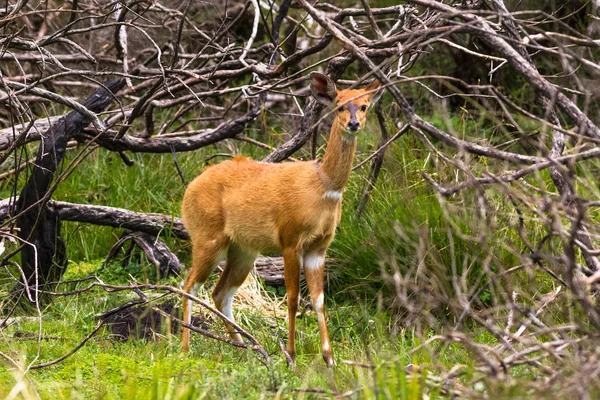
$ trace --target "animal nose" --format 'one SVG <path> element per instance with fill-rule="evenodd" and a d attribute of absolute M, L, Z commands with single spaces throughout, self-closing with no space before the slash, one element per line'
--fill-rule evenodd
<path fill-rule="evenodd" d="M 352 119 L 348 122 L 347 126 L 348 130 L 352 131 L 356 131 L 359 129 L 360 125 L 359 121 L 355 119 Z"/>

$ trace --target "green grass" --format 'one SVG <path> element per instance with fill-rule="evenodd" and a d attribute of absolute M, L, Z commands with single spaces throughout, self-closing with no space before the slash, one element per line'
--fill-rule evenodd
<path fill-rule="evenodd" d="M 417 339 L 411 334 L 393 336 L 388 331 L 389 315 L 374 308 L 368 300 L 362 305 L 346 303 L 344 294 L 334 295 L 348 278 L 344 272 L 330 284 L 328 300 L 329 322 L 337 366 L 329 371 L 321 359 L 316 316 L 309 314 L 299 321 L 297 344 L 297 369 L 289 368 L 280 352 L 277 338 L 286 336 L 287 326 L 284 319 L 275 320 L 258 312 L 243 313 L 242 323 L 266 348 L 273 357 L 265 366 L 254 353 L 197 336 L 193 340 L 191 352 L 185 355 L 179 354 L 179 337 L 165 334 L 162 341 L 148 343 L 142 340 L 120 343 L 109 339 L 109 332 L 104 328 L 80 350 L 63 362 L 28 374 L 42 398 L 199 398 L 205 396 L 210 398 L 313 397 L 315 393 L 296 391 L 303 388 L 318 389 L 329 395 L 354 390 L 362 397 L 374 397 L 377 391 L 390 391 L 390 395 L 416 399 L 422 389 L 417 382 L 401 374 L 404 365 L 430 359 L 428 355 L 407 355 Z M 171 155 L 130 154 L 135 166 L 126 167 L 115 153 L 99 150 L 91 154 L 58 188 L 53 197 L 58 200 L 115 206 L 134 210 L 179 216 L 179 206 L 184 190 Z M 66 353 L 96 325 L 93 315 L 129 300 L 124 294 L 109 294 L 97 288 L 88 293 L 59 299 L 43 310 L 43 336 L 64 339 L 42 341 L 39 357 L 37 340 L 14 340 L 22 332 L 38 332 L 37 322 L 26 322 L 2 331 L 0 351 L 13 356 L 22 365 L 52 360 Z M 63 227 L 70 263 L 64 278 L 71 279 L 97 274 L 106 282 L 124 284 L 132 276 L 141 281 L 154 281 L 154 269 L 138 256 L 126 269 L 115 263 L 103 269 L 99 265 L 121 233 L 116 229 L 65 222 Z M 384 189 L 395 184 L 394 177 L 383 174 L 363 220 L 356 221 L 348 208 L 359 202 L 368 167 L 354 174 L 348 193 L 344 220 L 330 254 L 343 260 L 351 259 L 363 266 L 372 281 L 381 280 L 370 270 L 376 262 L 377 253 L 368 251 L 368 244 L 376 240 L 370 233 L 381 207 L 393 207 L 399 215 L 400 191 Z M 220 144 L 195 152 L 178 154 L 178 161 L 188 181 L 198 174 L 211 156 L 229 151 Z M 0 396 L 13 388 L 17 376 L 4 364 L 0 364 Z M 163 238 L 185 263 L 189 260 L 189 245 L 165 234 Z M 232 141 L 238 153 L 261 159 L 265 153 L 248 144 Z M 377 364 L 377 377 L 362 367 L 343 364 L 343 360 Z M 371 150 L 377 143 L 377 135 L 365 138 L 360 146 Z M 368 285 L 353 290 L 345 288 L 345 293 L 370 293 Z M 3 188 L 4 195 L 8 195 L 11 185 L 8 181 Z M 177 278 L 172 278 L 162 282 L 177 285 Z"/>
<path fill-rule="evenodd" d="M 289 368 L 280 352 L 277 337 L 287 335 L 286 320 L 274 320 L 257 312 L 244 313 L 243 324 L 263 344 L 272 356 L 268 364 L 264 366 L 253 352 L 195 336 L 190 354 L 179 354 L 179 337 L 167 335 L 159 342 L 136 341 L 121 343 L 110 340 L 104 328 L 78 352 L 59 364 L 28 373 L 43 398 L 199 398 L 206 395 L 210 398 L 313 397 L 315 393 L 295 391 L 304 388 L 323 390 L 326 396 L 356 390 L 358 397 L 373 398 L 384 392 L 393 398 L 418 398 L 423 388 L 419 380 L 406 376 L 403 365 L 432 363 L 429 352 L 408 353 L 419 343 L 414 331 L 395 336 L 389 332 L 390 313 L 376 307 L 372 292 L 383 289 L 377 258 L 381 252 L 396 248 L 392 228 L 398 224 L 423 225 L 432 217 L 431 209 L 439 208 L 437 201 L 426 189 L 417 171 L 423 162 L 406 151 L 403 139 L 389 149 L 389 168 L 384 170 L 372 195 L 363 218 L 357 219 L 353 210 L 360 200 L 368 172 L 368 166 L 354 173 L 345 197 L 343 221 L 329 254 L 340 260 L 341 267 L 330 283 L 328 291 L 329 328 L 338 365 L 330 371 L 326 368 L 320 354 L 316 318 L 312 313 L 299 320 L 296 370 Z M 131 154 L 136 165 L 127 168 L 116 154 L 98 149 L 58 187 L 53 199 L 114 206 L 135 210 L 179 216 L 179 206 L 184 190 L 170 155 Z M 70 263 L 64 279 L 72 279 L 98 273 L 105 282 L 124 283 L 134 276 L 141 281 L 153 281 L 153 267 L 139 257 L 126 268 L 114 263 L 102 270 L 99 265 L 120 234 L 119 230 L 67 222 L 62 225 Z M 125 296 L 94 289 L 91 293 L 59 299 L 43 310 L 43 335 L 67 339 L 43 341 L 38 362 L 52 360 L 66 353 L 95 326 L 93 315 L 127 301 Z M 38 323 L 28 322 L 3 331 L 0 351 L 13 355 L 23 366 L 33 361 L 37 353 L 37 341 L 10 339 L 17 331 L 38 332 Z M 197 174 L 213 154 L 228 152 L 220 144 L 195 152 L 178 155 L 178 161 L 188 181 Z M 165 234 L 164 238 L 185 263 L 189 260 L 189 245 Z M 4 364 L 0 369 L 0 394 L 11 389 L 15 383 L 15 376 Z M 257 158 L 263 157 L 264 152 L 244 143 L 232 142 L 241 153 Z M 378 135 L 364 135 L 360 144 L 365 154 L 376 146 Z M 344 359 L 378 366 L 374 373 L 362 367 L 343 364 Z M 448 362 L 456 362 L 456 351 L 442 352 Z M 352 296 L 360 296 L 363 301 L 357 304 L 345 301 Z M 397 154 L 402 154 L 401 169 L 395 170 Z M 402 189 L 406 184 L 417 190 L 413 193 Z M 468 362 L 467 353 L 462 353 L 460 362 Z M 420 209 L 415 220 L 411 210 Z M 176 284 L 177 279 L 172 278 L 165 283 Z M 377 243 L 384 247 L 377 250 L 372 246 Z"/>
<path fill-rule="evenodd" d="M 179 337 L 166 334 L 157 342 L 134 340 L 122 343 L 109 339 L 107 330 L 102 330 L 81 349 L 65 361 L 50 367 L 29 372 L 29 376 L 42 398 L 164 398 L 168 394 L 174 398 L 197 398 L 205 394 L 210 398 L 249 398 L 274 397 L 278 392 L 284 397 L 299 397 L 301 393 L 294 390 L 303 388 L 320 389 L 330 393 L 352 390 L 373 390 L 373 378 L 368 369 L 344 364 L 342 360 L 352 360 L 361 363 L 377 363 L 377 383 L 396 392 L 419 393 L 407 379 L 405 389 L 394 386 L 402 383 L 397 376 L 402 366 L 411 363 L 431 362 L 428 352 L 407 353 L 417 344 L 411 334 L 392 337 L 386 329 L 387 318 L 383 313 L 375 314 L 362 307 L 335 303 L 332 299 L 328 303 L 330 328 L 337 366 L 330 371 L 321 359 L 316 318 L 312 313 L 299 320 L 297 349 L 298 353 L 297 366 L 295 370 L 288 367 L 276 341 L 278 327 L 284 327 L 286 322 L 246 310 L 243 320 L 245 326 L 266 348 L 272 356 L 266 366 L 252 350 L 238 350 L 229 345 L 194 335 L 191 350 L 188 354 L 179 354 Z M 51 338 L 42 342 L 41 351 L 36 361 L 37 341 L 9 339 L 25 332 L 38 333 L 38 322 L 26 322 L 2 331 L 3 339 L 0 343 L 0 352 L 17 356 L 22 365 L 52 360 L 68 352 L 96 324 L 92 315 L 125 301 L 125 295 L 109 295 L 98 289 L 89 293 L 59 299 L 43 312 L 43 336 Z M 0 368 L 0 394 L 6 394 L 15 385 L 15 375 L 3 364 Z M 215 324 L 214 329 L 222 330 L 221 324 Z M 385 381 L 394 376 L 391 384 Z"/>
<path fill-rule="evenodd" d="M 493 215 L 482 225 L 476 210 L 476 196 L 471 190 L 441 201 L 420 174 L 424 172 L 445 185 L 464 178 L 413 135 L 409 133 L 388 148 L 384 167 L 361 218 L 356 213 L 369 174 L 369 165 L 353 173 L 344 194 L 343 217 L 328 255 L 338 260 L 327 286 L 328 323 L 337 365 L 329 371 L 321 359 L 316 318 L 310 312 L 298 322 L 297 369 L 288 368 L 279 348 L 278 338 L 287 336 L 287 323 L 257 309 L 237 313 L 240 323 L 261 342 L 272 356 L 268 364 L 263 364 L 255 353 L 194 335 L 191 353 L 179 354 L 179 336 L 164 332 L 160 341 L 147 342 L 140 340 L 121 343 L 111 339 L 105 328 L 71 357 L 53 366 L 27 373 L 42 398 L 161 398 L 180 399 L 213 398 L 302 398 L 329 397 L 350 391 L 353 398 L 389 398 L 418 399 L 426 392 L 433 399 L 443 394 L 425 385 L 429 375 L 439 375 L 460 364 L 468 371 L 458 381 L 471 389 L 476 388 L 476 356 L 461 343 L 442 344 L 437 342 L 413 351 L 431 336 L 445 333 L 458 317 L 446 303 L 418 311 L 436 316 L 435 324 L 414 324 L 399 301 L 390 277 L 397 272 L 418 286 L 408 290 L 408 300 L 414 307 L 429 307 L 419 299 L 429 290 L 444 294 L 450 302 L 456 295 L 452 277 L 465 277 L 466 291 L 472 294 L 484 287 L 473 306 L 477 308 L 496 306 L 494 290 L 508 282 L 518 288 L 524 299 L 555 290 L 553 279 L 536 272 L 532 286 L 530 272 L 515 274 L 514 279 L 489 281 L 490 276 L 518 263 L 516 219 L 501 191 L 485 191 Z M 97 149 L 59 185 L 53 199 L 112 206 L 177 216 L 184 190 L 171 155 L 133 154 L 134 165 L 127 168 L 116 154 Z M 52 360 L 67 353 L 97 324 L 93 316 L 132 299 L 124 294 L 94 289 L 88 293 L 58 299 L 43 310 L 42 335 L 53 339 L 41 341 L 39 356 L 36 340 L 18 340 L 19 332 L 39 333 L 39 322 L 23 322 L 0 332 L 0 350 L 22 366 Z M 137 254 L 126 268 L 115 262 L 102 269 L 100 265 L 122 232 L 117 229 L 67 222 L 62 225 L 70 262 L 64 279 L 73 279 L 94 274 L 111 283 L 126 284 L 132 277 L 141 282 L 155 282 L 155 268 Z M 213 155 L 232 152 L 260 159 L 267 153 L 249 144 L 231 140 L 228 147 L 223 143 L 176 156 L 188 182 L 208 163 L 221 161 Z M 468 135 L 494 136 L 492 131 L 480 130 L 483 123 L 466 112 L 449 119 L 433 118 L 435 124 Z M 500 383 L 484 377 L 481 383 L 487 392 L 507 399 L 524 388 L 519 382 Z M 0 362 L 0 398 L 13 389 L 19 374 L 6 363 Z M 463 330 L 479 344 L 497 345 L 498 340 L 467 319 Z M 165 233 L 160 236 L 185 264 L 189 263 L 190 245 Z M 380 135 L 373 133 L 360 136 L 358 160 L 375 150 Z M 545 235 L 537 220 L 528 214 L 527 229 L 533 240 Z M 0 273 L 0 296 L 11 289 L 12 280 L 3 269 Z M 526 366 L 510 371 L 516 377 L 537 378 Z M 473 171 L 500 170 L 502 165 L 480 165 L 473 160 Z M 558 322 L 577 316 L 577 310 L 566 316 L 557 308 L 551 316 Z M 0 188 L 3 196 L 8 196 L 14 182 L 5 181 Z M 160 282 L 177 286 L 181 277 L 171 277 Z M 420 368 L 413 376 L 404 369 L 409 363 Z M 344 360 L 372 365 L 376 368 L 345 364 Z M 373 117 L 366 131 L 378 132 Z M 283 289 L 265 288 L 273 294 L 284 296 Z M 541 174 L 538 178 L 549 184 L 549 176 Z M 71 290 L 78 286 L 65 285 L 61 290 Z M 486 254 L 493 254 L 487 265 L 484 261 Z M 70 152 L 65 167 L 74 156 Z"/>

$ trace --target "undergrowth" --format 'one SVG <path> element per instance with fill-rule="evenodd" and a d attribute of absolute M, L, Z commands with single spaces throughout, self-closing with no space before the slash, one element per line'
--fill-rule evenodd
<path fill-rule="evenodd" d="M 443 276 L 451 266 L 477 288 L 485 285 L 481 253 L 484 249 L 450 231 L 440 201 L 420 173 L 426 173 L 441 182 L 451 182 L 455 178 L 416 136 L 407 134 L 388 148 L 383 169 L 363 215 L 356 214 L 369 175 L 369 164 L 353 173 L 344 194 L 343 217 L 328 255 L 338 260 L 327 280 L 328 323 L 337 366 L 327 370 L 320 354 L 316 317 L 309 311 L 298 321 L 297 368 L 288 367 L 277 342 L 286 337 L 286 321 L 261 310 L 237 307 L 237 320 L 264 345 L 272 359 L 266 364 L 255 353 L 194 335 L 189 354 L 179 354 L 179 335 L 159 331 L 157 341 L 131 340 L 122 344 L 104 327 L 86 345 L 66 360 L 45 368 L 27 373 L 42 398 L 159 398 L 179 399 L 218 398 L 301 398 L 347 396 L 357 398 L 388 398 L 419 399 L 426 391 L 431 399 L 449 394 L 439 385 L 425 387 L 430 377 L 459 364 L 468 370 L 459 381 L 468 383 L 473 370 L 472 355 L 464 346 L 430 344 L 421 348 L 422 340 L 436 333 L 419 330 L 401 318 L 393 287 L 383 276 L 418 267 L 416 244 L 424 237 L 428 237 L 427 257 L 433 257 Z M 96 204 L 177 216 L 184 190 L 172 155 L 131 154 L 134 165 L 127 168 L 116 154 L 100 149 L 92 153 L 58 188 L 52 197 L 57 200 Z M 42 310 L 42 331 L 38 321 L 25 321 L 1 331 L 0 350 L 22 367 L 59 358 L 73 348 L 96 325 L 95 315 L 132 299 L 125 295 L 96 289 L 80 295 L 59 298 Z M 132 279 L 144 282 L 156 282 L 156 271 L 143 256 L 135 256 L 127 267 L 115 262 L 103 267 L 103 260 L 121 233 L 118 229 L 63 222 L 63 235 L 67 244 L 69 263 L 65 280 L 95 275 L 106 282 L 124 284 Z M 177 162 L 188 182 L 208 164 L 219 161 L 226 154 L 242 154 L 260 160 L 267 152 L 244 142 L 231 140 L 193 152 L 177 154 Z M 0 363 L 0 395 L 7 395 L 20 377 L 18 370 Z M 190 245 L 164 232 L 161 237 L 186 265 L 190 262 Z M 438 122 L 466 132 L 479 126 L 469 115 L 460 115 Z M 358 161 L 375 150 L 380 136 L 373 133 L 360 136 Z M 462 231 L 467 231 L 474 214 L 471 194 L 455 200 L 462 205 Z M 513 263 L 512 253 L 498 244 L 491 268 Z M 516 240 L 515 230 L 498 229 L 495 244 Z M 480 384 L 481 390 L 509 396 L 515 388 Z M 0 273 L 0 295 L 6 295 L 14 281 L 5 272 Z M 490 291 L 482 290 L 478 295 L 478 308 L 492 305 Z M 475 335 L 478 343 L 497 343 L 497 339 L 485 332 Z M 265 288 L 282 303 L 285 291 L 280 288 Z M 14 182 L 5 181 L 0 189 L 4 198 L 10 194 Z M 538 278 L 536 290 L 546 292 L 552 285 Z M 177 286 L 182 277 L 162 278 L 161 282 Z M 373 117 L 366 132 L 378 132 Z M 451 281 L 442 279 L 447 288 L 451 292 Z M 440 318 L 457 318 L 441 313 Z M 389 123 L 388 129 L 393 133 L 396 128 Z M 502 199 L 497 199 L 499 211 Z"/>

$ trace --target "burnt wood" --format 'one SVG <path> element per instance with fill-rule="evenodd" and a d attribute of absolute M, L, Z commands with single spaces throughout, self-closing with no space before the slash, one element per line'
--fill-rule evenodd
<path fill-rule="evenodd" d="M 21 265 L 28 284 L 43 284 L 56 281 L 63 275 L 66 263 L 66 248 L 60 233 L 60 219 L 53 209 L 46 207 L 52 193 L 51 186 L 60 163 L 64 157 L 68 141 L 90 124 L 91 119 L 73 110 L 55 122 L 41 136 L 42 140 L 29 178 L 24 186 L 16 203 L 16 225 L 19 229 L 18 236 L 23 242 L 21 253 Z M 124 84 L 123 80 L 119 79 L 108 82 L 104 87 L 99 88 L 80 104 L 93 113 L 98 113 L 104 110 L 114 99 L 114 95 Z M 15 289 L 20 290 L 25 282 L 20 282 Z"/>

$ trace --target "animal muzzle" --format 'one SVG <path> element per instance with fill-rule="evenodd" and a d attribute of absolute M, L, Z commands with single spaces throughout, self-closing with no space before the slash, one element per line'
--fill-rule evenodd
<path fill-rule="evenodd" d="M 346 129 L 349 131 L 355 132 L 359 130 L 360 126 L 360 122 L 358 120 L 352 119 L 348 122 Z"/>

